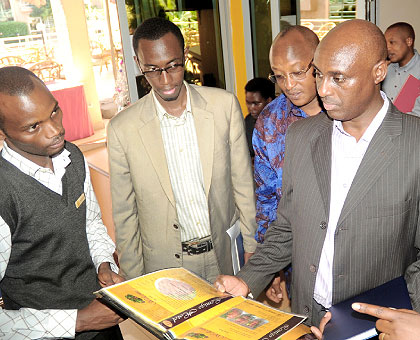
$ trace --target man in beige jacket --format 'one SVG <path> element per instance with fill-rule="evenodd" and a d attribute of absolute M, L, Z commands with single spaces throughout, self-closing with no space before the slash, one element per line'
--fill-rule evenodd
<path fill-rule="evenodd" d="M 193 86 L 183 81 L 186 53 L 182 34 L 176 25 L 161 18 L 151 18 L 142 23 L 133 35 L 133 46 L 136 53 L 137 64 L 152 88 L 151 92 L 112 119 L 108 126 L 108 145 L 110 161 L 111 187 L 117 246 L 122 273 L 127 279 L 159 269 L 183 266 L 211 282 L 220 273 L 232 273 L 231 243 L 227 231 L 238 219 L 244 241 L 245 259 L 249 258 L 256 246 L 254 238 L 256 227 L 252 172 L 245 134 L 243 117 L 236 97 L 222 89 Z"/>

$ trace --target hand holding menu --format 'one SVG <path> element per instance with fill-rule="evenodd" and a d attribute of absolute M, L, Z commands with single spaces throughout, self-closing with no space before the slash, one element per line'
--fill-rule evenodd
<path fill-rule="evenodd" d="M 394 101 L 394 105 L 402 112 L 406 113 L 412 111 L 416 100 L 420 95 L 420 80 L 419 80 L 410 74 L 407 79 L 404 85 L 401 89 L 397 97 Z"/>
<path fill-rule="evenodd" d="M 152 333 L 162 339 L 191 339 L 224 340 L 277 339 L 281 336 L 281 340 L 295 340 L 310 333 L 309 327 L 300 324 L 307 318 L 304 316 L 285 313 L 255 301 L 241 297 L 235 297 L 218 292 L 213 286 L 184 268 L 172 268 L 158 271 L 118 284 L 104 288 L 94 293 L 147 329 Z"/>

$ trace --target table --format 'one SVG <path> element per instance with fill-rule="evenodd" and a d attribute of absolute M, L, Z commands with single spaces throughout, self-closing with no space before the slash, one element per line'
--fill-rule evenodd
<path fill-rule="evenodd" d="M 79 83 L 75 83 L 67 80 L 58 80 L 54 82 L 46 85 L 57 101 L 63 113 L 63 125 L 65 129 L 65 139 L 68 141 L 72 141 L 90 136 L 94 134 L 93 126 L 89 114 L 83 85 Z"/>

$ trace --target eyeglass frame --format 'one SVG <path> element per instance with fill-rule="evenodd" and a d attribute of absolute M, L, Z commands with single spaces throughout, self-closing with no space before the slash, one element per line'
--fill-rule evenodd
<path fill-rule="evenodd" d="M 139 68 L 142 74 L 142 75 L 147 76 L 151 78 L 157 78 L 161 76 L 164 71 L 168 74 L 172 74 L 176 73 L 181 72 L 185 65 L 185 61 L 183 56 L 182 61 L 183 59 L 182 63 L 178 63 L 162 68 L 156 67 L 151 70 L 147 70 L 145 71 L 141 68 L 139 60 L 137 60 Z M 178 70 L 179 71 L 175 70 L 175 69 L 179 67 L 183 67 Z M 173 70 L 175 71 L 170 72 L 169 70 Z M 155 74 L 157 75 L 152 75 Z"/>
<path fill-rule="evenodd" d="M 307 70 L 302 70 L 294 72 L 287 73 L 286 76 L 285 76 L 275 75 L 273 71 L 268 75 L 268 79 L 275 84 L 277 83 L 278 85 L 277 77 L 282 77 L 281 82 L 285 82 L 287 76 L 292 79 L 296 81 L 302 80 L 306 79 L 307 73 L 311 68 L 313 65 L 313 58 L 306 69 Z"/>

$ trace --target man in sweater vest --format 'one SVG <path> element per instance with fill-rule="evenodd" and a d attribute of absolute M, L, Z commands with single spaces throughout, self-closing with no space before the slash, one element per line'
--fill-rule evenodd
<path fill-rule="evenodd" d="M 0 310 L 0 339 L 49 339 L 53 338 L 100 339 L 122 339 L 117 323 L 123 321 L 119 315 L 94 298 L 93 292 L 101 287 L 123 281 L 112 257 L 115 248 L 101 220 L 99 207 L 91 185 L 87 164 L 80 150 L 74 145 L 65 141 L 62 120 L 63 114 L 56 101 L 43 82 L 28 70 L 18 67 L 5 67 L 0 69 L 0 138 L 5 141 L 0 156 L 0 287 L 6 309 Z"/>

